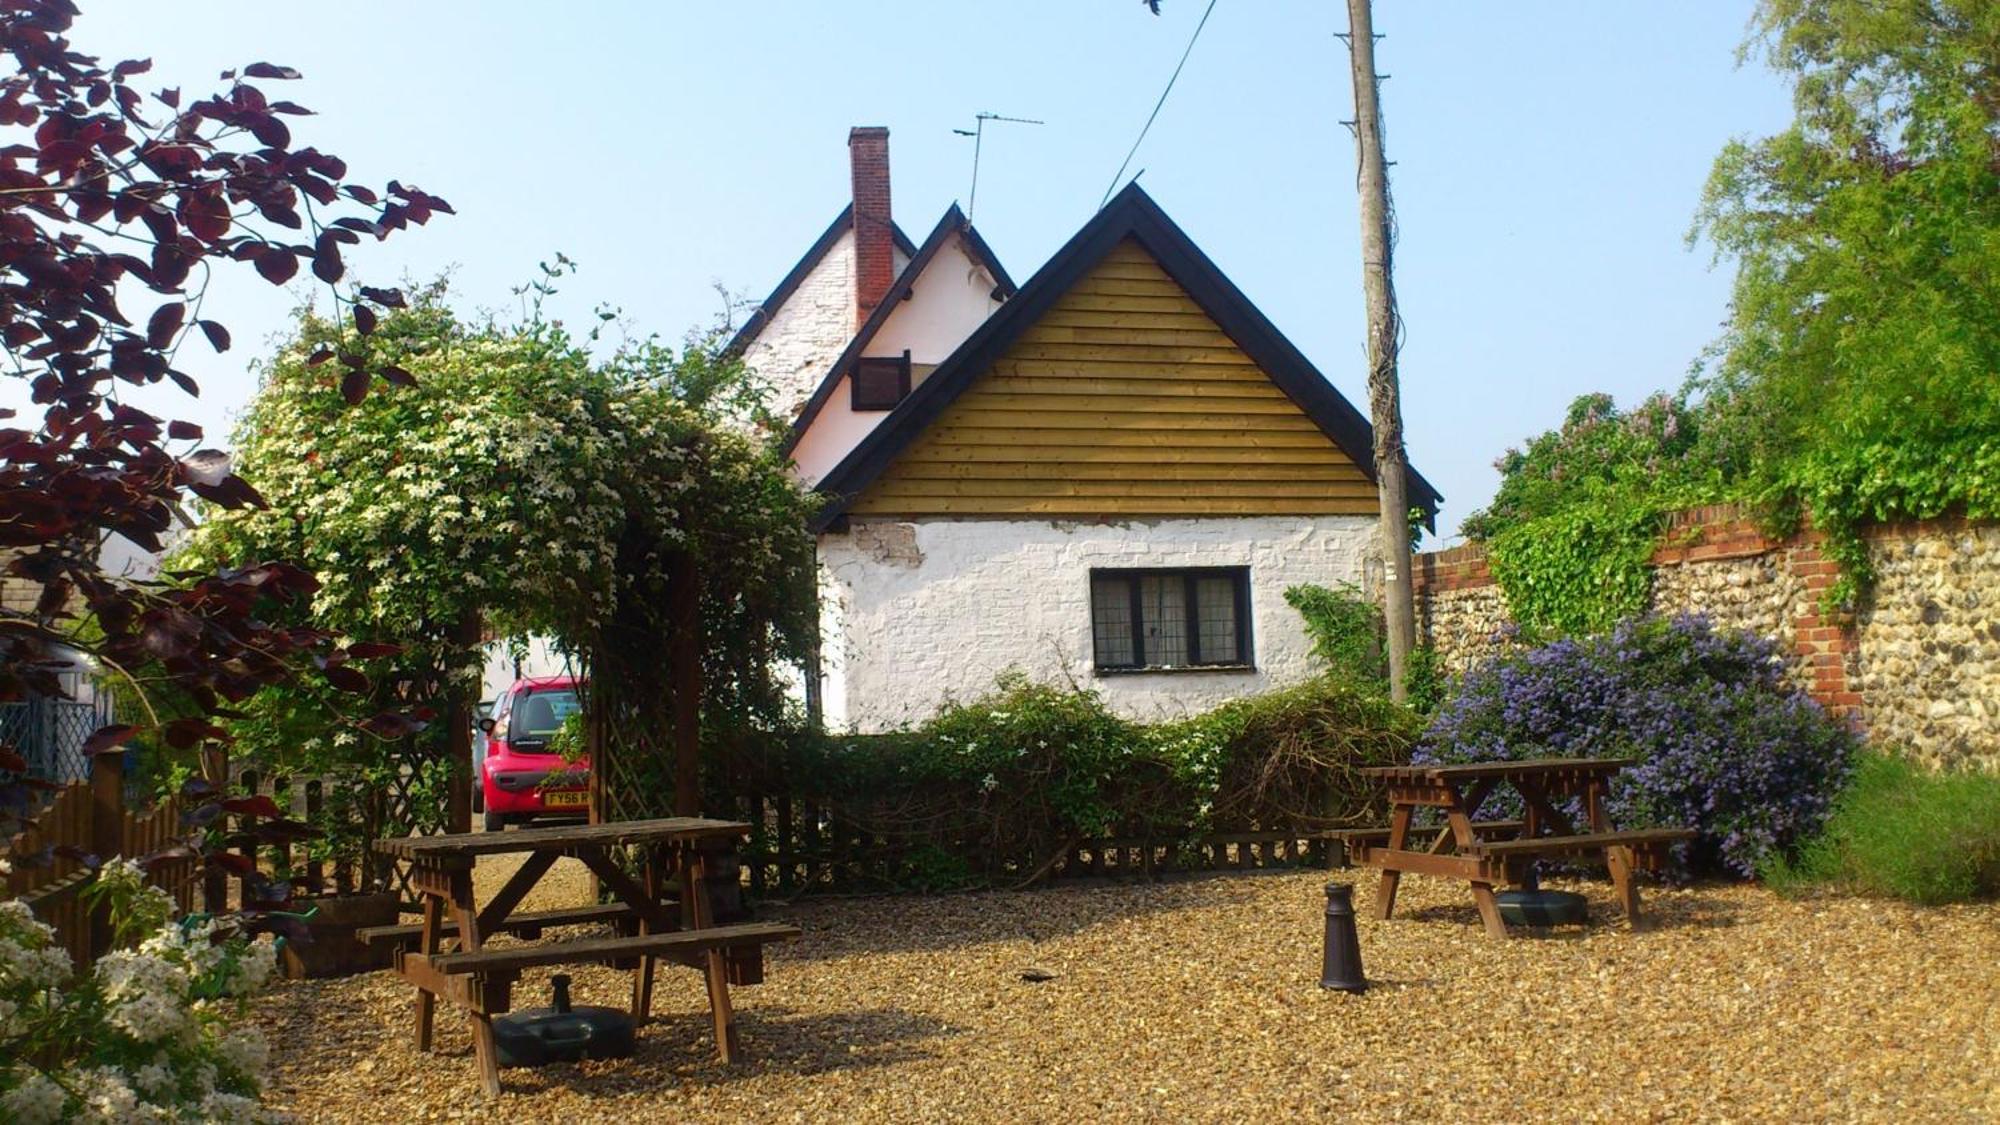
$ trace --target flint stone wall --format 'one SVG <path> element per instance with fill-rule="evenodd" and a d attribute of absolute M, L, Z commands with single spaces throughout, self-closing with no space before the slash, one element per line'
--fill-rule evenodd
<path fill-rule="evenodd" d="M 1847 621 L 1824 619 L 1819 612 L 1820 595 L 1837 579 L 1837 568 L 1820 550 L 1821 537 L 1809 530 L 1785 539 L 1769 538 L 1733 507 L 1711 507 L 1679 513 L 1672 518 L 1653 559 L 1652 610 L 1661 613 L 1702 612 L 1722 627 L 1744 629 L 1775 638 L 1788 656 L 1792 677 L 1828 708 L 1852 717 L 1877 742 L 1935 766 L 1962 764 L 2000 773 L 2000 525 L 1948 520 L 1876 528 L 1868 538 L 1877 579 L 1867 605 Z M 1456 675 L 1515 644 L 1505 594 L 1493 579 L 1483 549 L 1473 545 L 1417 556 L 1415 572 L 1419 637 L 1436 650 L 1444 666 Z"/>

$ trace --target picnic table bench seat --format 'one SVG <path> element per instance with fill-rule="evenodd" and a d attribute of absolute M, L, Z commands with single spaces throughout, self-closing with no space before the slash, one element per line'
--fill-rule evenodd
<path fill-rule="evenodd" d="M 1472 854 L 1500 858 L 1533 857 L 1537 858 L 1598 852 L 1610 847 L 1625 847 L 1649 855 L 1659 856 L 1664 846 L 1693 839 L 1698 833 L 1688 828 L 1658 828 L 1614 831 L 1478 842 L 1469 849 Z"/>
<path fill-rule="evenodd" d="M 494 927 L 493 933 L 504 933 L 530 940 L 539 939 L 542 929 L 573 925 L 635 922 L 638 915 L 630 905 L 618 901 L 511 915 Z M 406 923 L 362 928 L 356 931 L 357 940 L 372 946 L 389 945 L 411 948 L 422 938 L 422 923 Z M 439 937 L 456 937 L 457 921 L 448 919 L 440 924 Z"/>
<path fill-rule="evenodd" d="M 429 958 L 431 965 L 444 974 L 511 972 L 534 967 L 561 964 L 588 964 L 644 956 L 672 957 L 718 949 L 728 949 L 794 939 L 802 933 L 798 927 L 779 923 L 747 923 L 638 935 L 590 939 L 535 945 L 495 947 L 438 954 Z"/>

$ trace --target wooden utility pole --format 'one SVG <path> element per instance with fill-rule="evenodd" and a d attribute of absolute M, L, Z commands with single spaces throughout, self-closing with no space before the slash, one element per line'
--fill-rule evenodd
<path fill-rule="evenodd" d="M 1385 618 L 1392 698 L 1401 703 L 1406 695 L 1404 679 L 1415 637 L 1407 481 L 1397 362 L 1399 326 L 1392 279 L 1392 230 L 1386 163 L 1383 153 L 1378 80 L 1374 62 L 1371 0 L 1348 0 L 1350 23 L 1349 37 L 1355 109 L 1353 128 L 1358 142 L 1360 214 L 1369 365 L 1368 386 L 1380 507 L 1381 554 L 1384 564 Z"/>

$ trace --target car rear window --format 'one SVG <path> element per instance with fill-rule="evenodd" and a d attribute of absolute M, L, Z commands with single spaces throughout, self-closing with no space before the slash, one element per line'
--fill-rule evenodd
<path fill-rule="evenodd" d="M 514 702 L 508 730 L 510 740 L 545 741 L 558 730 L 566 718 L 581 709 L 577 694 L 573 688 L 549 688 L 522 693 Z"/>

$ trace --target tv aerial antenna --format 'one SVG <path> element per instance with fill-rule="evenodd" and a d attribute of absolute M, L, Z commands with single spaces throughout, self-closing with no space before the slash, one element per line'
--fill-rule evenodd
<path fill-rule="evenodd" d="M 1007 116 L 982 111 L 976 114 L 975 130 L 953 129 L 954 133 L 961 136 L 972 136 L 976 140 L 972 172 L 972 180 L 966 208 L 967 221 L 971 219 L 976 203 L 976 194 L 984 125 L 989 121 L 1026 124 L 1039 126 L 1044 125 L 1045 121 Z"/>

